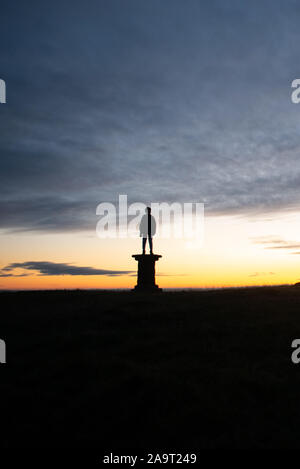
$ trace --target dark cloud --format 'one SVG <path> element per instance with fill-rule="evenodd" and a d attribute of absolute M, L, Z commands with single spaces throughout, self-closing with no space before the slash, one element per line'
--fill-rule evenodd
<path fill-rule="evenodd" d="M 1 270 L 0 272 L 0 277 L 15 277 L 13 278 L 20 277 L 25 277 L 30 275 L 28 274 L 18 274 L 10 273 L 4 274 L 6 273 L 1 273 Z"/>
<path fill-rule="evenodd" d="M 186 201 L 205 202 L 207 214 L 255 214 L 300 207 L 300 136 L 299 132 L 300 106 L 290 103 L 291 81 L 299 75 L 298 65 L 300 32 L 298 23 L 300 4 L 293 0 L 255 0 L 251 2 L 212 0 L 182 2 L 178 0 L 142 2 L 138 0 L 90 0 L 88 9 L 82 2 L 61 0 L 47 5 L 34 1 L 19 4 L 17 9 L 8 4 L 1 6 L 0 55 L 1 78 L 7 81 L 7 104 L 0 107 L 0 219 L 2 228 L 47 231 L 95 229 L 95 208 L 101 201 L 114 201 L 119 193 L 127 194 L 131 201 Z"/>
<path fill-rule="evenodd" d="M 284 245 L 279 245 L 269 246 L 265 248 L 267 249 L 296 249 L 300 248 L 300 243 L 288 243 L 288 242 Z"/>
<path fill-rule="evenodd" d="M 300 247 L 300 242 L 294 241 L 290 241 L 280 238 L 276 236 L 263 236 L 261 237 L 256 237 L 252 238 L 252 240 L 255 244 L 259 244 L 265 247 L 263 248 L 265 249 L 286 250 L 299 249 Z M 291 254 L 298 254 L 298 252 L 294 252 Z"/>
<path fill-rule="evenodd" d="M 251 239 L 254 244 L 266 245 L 275 244 L 280 245 L 278 244 L 286 245 L 287 241 L 275 235 L 270 235 L 268 236 L 264 236 L 252 237 Z"/>
<path fill-rule="evenodd" d="M 256 272 L 254 273 L 249 275 L 249 277 L 255 277 L 262 276 L 275 275 L 275 273 L 273 272 Z"/>
<path fill-rule="evenodd" d="M 13 271 L 16 269 L 23 269 L 31 271 L 35 271 L 39 272 L 39 275 L 44 276 L 70 275 L 74 276 L 83 275 L 94 275 L 117 276 L 127 275 L 132 273 L 132 271 L 111 270 L 103 269 L 98 269 L 91 267 L 76 266 L 66 263 L 58 263 L 42 261 L 27 261 L 29 262 L 16 263 L 12 263 L 3 268 L 0 273 L 0 277 L 7 277 L 11 276 L 16 277 L 27 275 L 25 274 L 15 274 Z"/>
<path fill-rule="evenodd" d="M 14 199 L 7 201 L 0 200 L 0 226 L 3 230 L 16 231 L 20 230 L 23 231 L 29 230 L 40 231 L 61 231 L 70 230 L 74 231 L 83 230 L 95 230 L 96 223 L 95 212 L 95 207 L 90 203 L 79 198 L 71 200 L 65 197 L 55 196 L 49 197 L 32 197 L 28 199 Z M 95 198 L 94 205 L 98 203 Z"/>

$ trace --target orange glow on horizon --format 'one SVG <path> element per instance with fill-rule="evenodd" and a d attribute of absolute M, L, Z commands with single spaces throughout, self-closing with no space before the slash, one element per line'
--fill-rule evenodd
<path fill-rule="evenodd" d="M 294 234 L 300 233 L 300 217 L 297 212 L 289 213 L 275 214 L 267 219 L 258 216 L 250 218 L 239 216 L 205 217 L 205 238 L 203 246 L 190 246 L 182 239 L 154 239 L 154 251 L 163 256 L 156 264 L 157 284 L 163 288 L 208 288 L 290 284 L 300 281 L 299 256 L 296 249 L 274 247 L 265 240 L 274 238 L 297 243 L 297 238 Z M 83 276 L 63 275 L 47 276 L 41 275 L 37 272 L 21 269 L 15 270 L 14 274 L 28 274 L 22 277 L 0 277 L 0 289 L 92 289 L 96 288 L 107 289 L 133 288 L 136 283 L 137 262 L 130 256 L 141 251 L 141 239 L 98 239 L 95 233 L 64 233 L 56 234 L 24 233 L 8 234 L 2 233 L 2 256 L 1 269 L 12 263 L 39 261 L 71 264 L 77 266 L 85 266 L 101 269 L 132 271 L 131 275 L 113 276 L 101 275 Z"/>

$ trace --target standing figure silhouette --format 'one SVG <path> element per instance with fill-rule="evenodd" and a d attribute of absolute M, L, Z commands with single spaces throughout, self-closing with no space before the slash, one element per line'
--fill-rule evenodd
<path fill-rule="evenodd" d="M 143 238 L 142 241 L 143 254 L 145 254 L 146 242 L 148 237 L 149 246 L 151 256 L 153 253 L 153 245 L 152 238 L 155 234 L 156 230 L 156 223 L 155 219 L 151 214 L 151 208 L 147 207 L 145 211 L 146 213 L 142 218 L 140 224 L 140 236 Z"/>

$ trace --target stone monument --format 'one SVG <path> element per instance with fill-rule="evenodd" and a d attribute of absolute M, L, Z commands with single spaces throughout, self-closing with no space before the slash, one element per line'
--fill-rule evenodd
<path fill-rule="evenodd" d="M 133 291 L 150 292 L 159 292 L 163 290 L 157 286 L 155 282 L 155 262 L 159 260 L 163 256 L 154 254 L 135 254 L 131 256 L 138 262 L 138 267 L 137 284 Z"/>
<path fill-rule="evenodd" d="M 152 238 L 155 234 L 156 230 L 156 222 L 154 218 L 151 214 L 151 207 L 146 207 L 144 216 L 142 218 L 140 224 L 140 235 L 142 238 L 142 244 L 143 254 L 135 254 L 131 256 L 138 262 L 138 269 L 137 284 L 134 289 L 134 291 L 155 292 L 162 291 L 155 283 L 155 262 L 163 256 L 159 255 L 153 254 L 153 245 Z M 146 255 L 145 252 L 147 239 L 148 239 L 150 251 L 150 254 Z"/>

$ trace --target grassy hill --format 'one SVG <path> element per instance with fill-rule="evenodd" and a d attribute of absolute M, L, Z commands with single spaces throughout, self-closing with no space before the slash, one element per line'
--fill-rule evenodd
<path fill-rule="evenodd" d="M 300 289 L 293 287 L 265 287 L 214 291 L 168 292 L 149 296 L 128 292 L 66 291 L 1 293 L 0 332 L 7 345 L 7 364 L 0 365 L 2 401 L 6 408 L 6 415 L 1 417 L 6 432 L 0 446 L 54 447 L 58 446 L 124 448 L 205 448 L 300 447 L 300 366 L 291 362 L 291 341 L 300 337 Z"/>

